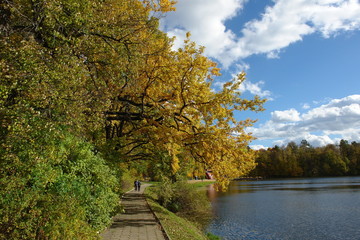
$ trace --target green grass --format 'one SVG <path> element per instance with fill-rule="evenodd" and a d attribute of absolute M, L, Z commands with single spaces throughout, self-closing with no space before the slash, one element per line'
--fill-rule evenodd
<path fill-rule="evenodd" d="M 145 191 L 148 203 L 157 216 L 161 223 L 161 224 L 169 236 L 171 240 L 206 240 L 208 239 L 204 233 L 191 222 L 179 217 L 175 214 L 169 211 L 154 201 L 154 195 L 151 191 L 152 187 L 148 187 Z"/>
<path fill-rule="evenodd" d="M 151 184 L 152 185 L 156 185 L 160 183 L 159 181 L 143 181 L 143 183 Z"/>
<path fill-rule="evenodd" d="M 202 182 L 198 181 L 200 182 L 191 183 L 197 187 L 202 188 L 202 187 L 206 187 L 210 185 L 215 183 L 215 181 L 200 181 Z"/>

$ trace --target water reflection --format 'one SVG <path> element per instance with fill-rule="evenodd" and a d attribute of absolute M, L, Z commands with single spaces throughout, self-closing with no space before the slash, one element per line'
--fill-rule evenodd
<path fill-rule="evenodd" d="M 215 191 L 209 187 L 208 195 L 212 202 L 214 211 L 216 217 L 207 230 L 226 239 L 333 239 L 360 239 L 360 230 L 358 230 L 358 222 L 360 218 L 360 176 L 351 178 L 325 178 L 276 180 L 245 182 L 233 182 L 225 193 Z"/>

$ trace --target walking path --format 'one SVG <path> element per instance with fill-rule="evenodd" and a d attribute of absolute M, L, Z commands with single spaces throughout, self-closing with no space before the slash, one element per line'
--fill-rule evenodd
<path fill-rule="evenodd" d="M 165 240 L 161 227 L 155 218 L 147 203 L 143 194 L 144 189 L 151 184 L 142 184 L 141 189 L 138 193 L 134 190 L 127 193 L 123 196 L 121 204 L 125 208 L 125 213 L 116 215 L 113 219 L 113 223 L 110 227 L 100 234 L 101 239 L 106 240 Z"/>

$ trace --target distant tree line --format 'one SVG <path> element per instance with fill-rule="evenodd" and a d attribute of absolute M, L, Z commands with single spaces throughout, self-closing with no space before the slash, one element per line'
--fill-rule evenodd
<path fill-rule="evenodd" d="M 299 145 L 293 142 L 288 143 L 287 146 L 281 147 L 277 146 L 265 150 L 263 149 L 258 151 L 258 156 L 256 160 L 257 166 L 252 172 L 252 176 L 275 177 L 310 177 L 333 176 L 352 176 L 360 174 L 360 143 L 354 142 L 350 143 L 345 140 L 341 140 L 339 145 L 330 144 L 322 147 L 312 147 L 306 140 L 302 140 Z"/>

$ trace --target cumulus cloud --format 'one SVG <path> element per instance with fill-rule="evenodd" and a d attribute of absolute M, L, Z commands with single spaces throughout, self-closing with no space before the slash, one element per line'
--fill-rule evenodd
<path fill-rule="evenodd" d="M 334 143 L 340 139 L 345 139 L 351 141 L 360 141 L 360 95 L 352 95 L 339 99 L 334 99 L 318 107 L 311 109 L 301 115 L 297 110 L 293 109 L 282 111 L 275 111 L 271 113 L 272 118 L 258 128 L 248 128 L 247 131 L 252 132 L 254 136 L 261 140 L 270 139 L 274 139 L 274 144 L 282 145 L 292 141 L 299 142 L 303 139 L 305 139 L 313 145 L 316 146 L 322 146 L 330 143 Z M 339 136 L 335 139 L 330 136 Z"/>
<path fill-rule="evenodd" d="M 273 0 L 274 4 L 265 8 L 263 13 L 259 19 L 254 19 L 246 23 L 239 33 L 227 28 L 225 24 L 226 21 L 235 17 L 241 15 L 242 11 L 246 11 L 246 0 L 179 0 L 177 6 L 177 11 L 173 13 L 169 13 L 162 21 L 162 28 L 171 36 L 176 36 L 175 47 L 180 47 L 185 37 L 185 33 L 190 30 L 192 37 L 198 44 L 206 47 L 206 54 L 220 61 L 224 67 L 227 67 L 237 60 L 245 58 L 254 54 L 265 54 L 270 58 L 277 58 L 281 50 L 285 48 L 291 44 L 302 40 L 304 36 L 318 32 L 327 38 L 340 32 L 356 30 L 360 29 L 360 5 L 359 0 Z"/>
<path fill-rule="evenodd" d="M 225 1 L 221 0 L 179 0 L 176 5 L 176 12 L 170 13 L 162 20 L 161 25 L 162 29 L 170 35 L 176 37 L 175 48 L 181 47 L 182 44 L 185 38 L 186 32 L 190 31 L 192 35 L 192 39 L 196 41 L 198 44 L 206 47 L 206 54 L 219 60 L 222 58 L 222 62 L 228 65 L 232 60 L 227 53 L 236 46 L 236 36 L 232 30 L 226 28 L 225 21 L 230 19 L 236 16 L 242 8 L 245 0 L 229 0 Z"/>
<path fill-rule="evenodd" d="M 300 116 L 298 111 L 294 109 L 289 109 L 291 110 L 279 111 L 275 111 L 271 113 L 272 117 L 272 121 L 277 122 L 293 122 L 300 121 Z"/>
<path fill-rule="evenodd" d="M 356 128 L 360 128 L 360 95 L 353 95 L 340 99 L 336 99 L 332 100 L 328 103 L 316 108 L 310 110 L 306 113 L 302 115 L 303 123 L 299 125 L 304 129 L 310 131 L 315 129 L 328 132 L 329 133 L 337 131 L 341 131 L 350 127 Z"/>

